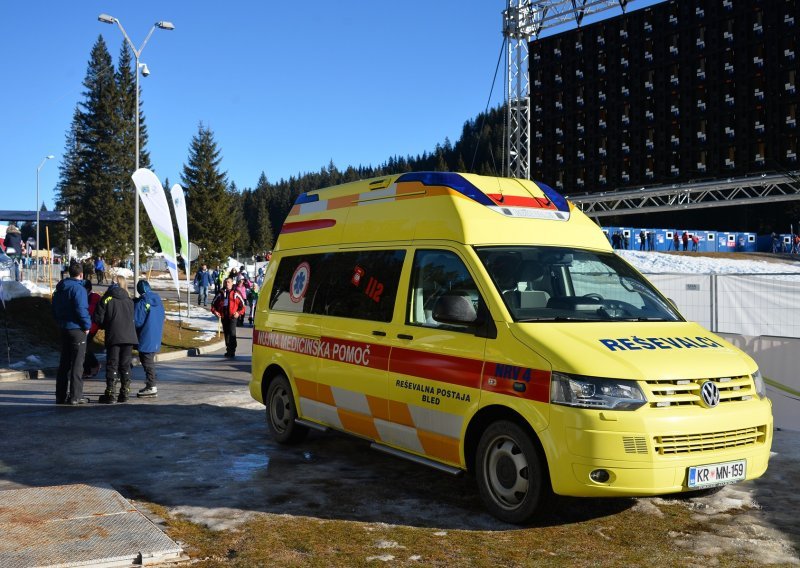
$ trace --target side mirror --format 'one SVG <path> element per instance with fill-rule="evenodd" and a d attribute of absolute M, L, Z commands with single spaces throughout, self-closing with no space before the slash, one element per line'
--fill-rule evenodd
<path fill-rule="evenodd" d="M 479 323 L 476 311 L 469 297 L 458 294 L 446 294 L 438 298 L 433 308 L 432 316 L 435 321 L 446 324 L 463 325 L 475 325 Z"/>

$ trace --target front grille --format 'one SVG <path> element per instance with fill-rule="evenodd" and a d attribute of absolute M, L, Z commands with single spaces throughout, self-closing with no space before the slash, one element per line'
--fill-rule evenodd
<path fill-rule="evenodd" d="M 726 431 L 696 434 L 655 436 L 653 440 L 656 453 L 663 455 L 669 455 L 707 452 L 736 447 L 750 446 L 766 442 L 766 425 Z"/>
<path fill-rule="evenodd" d="M 715 383 L 720 392 L 720 405 L 753 399 L 755 395 L 755 391 L 753 381 L 750 375 L 714 378 L 649 380 L 642 382 L 645 389 L 645 395 L 651 408 L 664 408 L 672 406 L 702 406 L 700 391 L 702 384 L 709 380 Z"/>

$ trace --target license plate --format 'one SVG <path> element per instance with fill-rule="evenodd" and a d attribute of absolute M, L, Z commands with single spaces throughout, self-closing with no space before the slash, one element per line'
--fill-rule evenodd
<path fill-rule="evenodd" d="M 738 460 L 729 462 L 689 467 L 688 473 L 687 484 L 689 488 L 700 488 L 728 484 L 746 479 L 746 460 Z"/>

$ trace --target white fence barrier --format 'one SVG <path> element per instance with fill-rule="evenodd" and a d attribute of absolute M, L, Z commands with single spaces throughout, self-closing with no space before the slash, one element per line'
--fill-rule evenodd
<path fill-rule="evenodd" d="M 800 273 L 744 274 L 701 274 L 645 273 L 646 277 L 666 296 L 673 300 L 685 317 L 715 332 L 740 334 L 750 336 L 774 336 L 800 338 Z"/>

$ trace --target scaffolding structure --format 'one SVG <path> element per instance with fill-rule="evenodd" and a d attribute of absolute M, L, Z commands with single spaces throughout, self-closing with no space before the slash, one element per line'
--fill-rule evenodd
<path fill-rule="evenodd" d="M 506 168 L 507 177 L 530 179 L 531 172 L 530 149 L 530 99 L 528 43 L 532 38 L 537 38 L 545 30 L 573 24 L 580 26 L 585 17 L 614 8 L 620 8 L 624 12 L 629 1 L 625 0 L 507 0 L 507 5 L 503 13 L 503 34 L 506 40 L 507 83 L 506 100 L 507 105 Z"/>
<path fill-rule="evenodd" d="M 586 214 L 595 218 L 612 216 L 708 208 L 721 206 L 750 205 L 795 200 L 800 199 L 800 171 L 777 174 L 764 174 L 757 176 L 734 178 L 701 182 L 666 185 L 632 190 L 613 191 L 569 196 L 568 199 L 577 205 Z"/>

